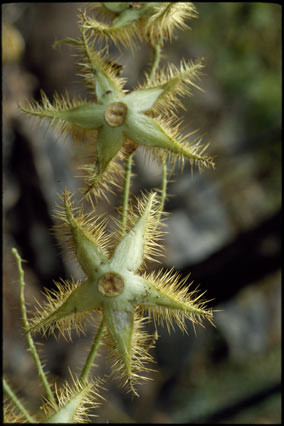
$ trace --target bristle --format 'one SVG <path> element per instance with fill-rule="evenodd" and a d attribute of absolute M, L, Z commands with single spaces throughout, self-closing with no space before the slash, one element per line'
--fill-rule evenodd
<path fill-rule="evenodd" d="M 44 412 L 44 417 L 42 414 L 42 420 L 47 420 L 55 423 L 59 420 L 70 423 L 89 423 L 90 417 L 98 417 L 94 414 L 90 414 L 90 410 L 100 407 L 102 396 L 100 395 L 101 385 L 98 380 L 85 382 L 83 383 L 72 375 L 71 371 L 69 369 L 70 375 L 71 373 L 72 384 L 70 384 L 66 381 L 59 389 L 55 385 L 56 403 L 46 398 L 45 398 L 41 408 Z M 68 414 L 68 407 L 72 404 L 69 411 L 72 415 Z"/>
<path fill-rule="evenodd" d="M 96 157 L 95 155 L 89 162 L 89 163 L 79 168 L 85 175 L 85 185 L 82 191 L 83 196 L 89 199 L 92 205 L 96 201 L 103 197 L 108 201 L 108 192 L 114 194 L 118 190 L 122 189 L 122 177 L 124 173 L 124 169 L 121 163 L 125 157 L 125 152 L 122 148 L 117 155 L 110 161 L 107 167 L 103 173 L 98 173 L 98 169 Z"/>
<path fill-rule="evenodd" d="M 189 28 L 185 21 L 188 18 L 194 18 L 198 15 L 195 7 L 193 3 L 179 2 L 173 2 L 171 3 L 163 2 L 158 5 L 153 6 L 153 13 L 148 19 L 145 30 L 149 35 L 150 41 L 154 44 L 164 39 L 168 39 L 172 40 L 173 33 L 175 29 L 184 30 Z"/>
<path fill-rule="evenodd" d="M 155 196 L 148 214 L 147 215 L 147 222 L 145 226 L 144 239 L 144 261 L 149 260 L 159 262 L 158 258 L 163 255 L 163 248 L 160 243 L 160 241 L 164 233 L 158 225 L 162 225 L 160 218 L 160 204 L 159 197 Z M 135 197 L 129 206 L 128 211 L 126 229 L 126 233 L 130 232 L 140 218 L 145 212 L 151 194 L 142 193 L 139 197 Z M 121 232 L 118 221 L 117 223 L 118 227 L 117 236 L 117 244 L 121 241 L 124 236 Z M 143 267 L 144 263 L 140 266 Z"/>
<path fill-rule="evenodd" d="M 78 97 L 71 100 L 67 91 L 61 96 L 55 92 L 53 102 L 50 102 L 45 93 L 41 89 L 41 102 L 37 102 L 33 100 L 26 101 L 25 104 L 19 105 L 21 111 L 29 115 L 39 124 L 44 122 L 48 122 L 48 127 L 52 128 L 54 132 L 61 136 L 65 137 L 71 135 L 72 135 L 75 141 L 79 140 L 86 139 L 91 132 L 93 138 L 94 136 L 94 130 L 84 129 L 71 122 L 61 118 L 56 114 L 63 112 L 69 111 L 70 109 L 78 107 L 88 103 L 87 100 L 83 100 Z"/>
<path fill-rule="evenodd" d="M 116 346 L 113 345 L 113 341 L 110 334 L 106 340 L 106 343 L 110 352 L 108 358 L 113 361 L 111 376 L 117 379 L 119 379 L 129 392 L 133 392 L 137 397 L 138 395 L 135 386 L 145 380 L 152 380 L 148 377 L 140 374 L 141 373 L 153 372 L 154 370 L 147 367 L 146 364 L 155 362 L 148 351 L 154 345 L 155 341 L 152 336 L 148 335 L 143 328 L 144 324 L 148 321 L 148 318 L 142 318 L 137 314 L 135 315 L 131 346 L 131 353 L 128 355 L 131 361 L 130 366 L 130 370 L 127 370 L 125 365 Z"/>
<path fill-rule="evenodd" d="M 77 334 L 81 333 L 85 334 L 85 330 L 83 324 L 91 313 L 77 313 L 62 317 L 56 313 L 59 309 L 73 292 L 80 286 L 80 281 L 72 281 L 72 282 L 61 280 L 61 283 L 55 282 L 57 290 L 53 290 L 45 289 L 44 295 L 46 299 L 44 304 L 37 302 L 34 315 L 30 322 L 31 325 L 29 331 L 41 331 L 43 335 L 54 334 L 56 338 L 55 330 L 57 329 L 60 335 L 62 335 L 65 339 L 72 340 L 71 336 L 71 332 L 74 328 Z"/>
<path fill-rule="evenodd" d="M 86 17 L 84 24 L 85 28 L 91 30 L 96 37 L 101 41 L 106 41 L 107 43 L 110 39 L 118 49 L 121 45 L 127 48 L 131 48 L 136 47 L 138 43 L 142 38 L 142 34 L 140 26 L 137 22 L 133 21 L 131 25 L 121 26 L 117 27 L 101 22 L 94 18 Z"/>
<path fill-rule="evenodd" d="M 134 14 L 132 20 L 128 15 L 128 19 L 124 24 L 123 17 L 124 10 L 115 14 L 102 5 L 99 7 L 94 7 L 90 6 L 88 9 L 96 12 L 96 17 L 102 21 L 99 21 L 95 18 L 85 17 L 85 27 L 91 29 L 100 40 L 107 40 L 111 39 L 118 49 L 121 45 L 130 48 L 136 47 L 138 41 L 143 38 L 150 41 L 153 46 L 157 43 L 162 43 L 166 39 L 172 39 L 174 29 L 185 29 L 189 28 L 185 22 L 186 19 L 196 17 L 197 13 L 193 3 L 182 3 L 176 2 L 172 3 L 162 2 L 159 4 L 146 6 L 146 4 L 141 4 L 134 2 L 131 7 L 141 8 L 139 14 Z M 120 15 L 122 21 L 118 24 L 115 19 L 119 21 Z M 105 18 L 106 23 L 101 20 Z"/>
<path fill-rule="evenodd" d="M 23 424 L 28 423 L 28 421 L 26 417 L 23 413 L 18 411 L 18 410 L 12 401 L 5 398 L 3 402 L 3 423 L 6 424 L 12 424 L 14 423 L 19 424 Z"/>
<path fill-rule="evenodd" d="M 191 95 L 191 87 L 194 87 L 200 90 L 202 90 L 195 82 L 201 77 L 201 71 L 204 67 L 202 58 L 195 62 L 182 60 L 179 69 L 173 65 L 169 65 L 167 69 L 160 69 L 156 73 L 154 79 L 149 79 L 149 75 L 146 75 L 146 82 L 138 87 L 140 89 L 144 89 L 154 87 L 160 87 L 164 89 L 162 94 L 161 94 L 152 108 L 152 110 L 155 114 L 162 112 L 167 116 L 172 116 L 178 108 L 183 108 L 183 105 L 179 98 L 182 97 Z"/>
<path fill-rule="evenodd" d="M 95 82 L 95 74 L 99 71 L 108 77 L 108 78 L 119 92 L 123 93 L 122 89 L 125 83 L 125 79 L 118 77 L 116 73 L 109 62 L 109 59 L 107 53 L 107 49 L 98 51 L 92 48 L 92 44 L 91 35 L 87 35 L 88 25 L 86 25 L 87 19 L 86 14 L 82 11 L 81 18 L 81 23 L 80 27 L 81 33 L 81 46 L 78 46 L 81 52 L 82 61 L 79 65 L 82 73 L 81 75 L 86 79 L 87 86 L 92 88 L 93 94 L 96 89 L 94 82 Z"/>
<path fill-rule="evenodd" d="M 201 142 L 200 139 L 196 139 L 190 142 L 187 140 L 196 132 L 192 132 L 188 134 L 182 134 L 179 124 L 175 118 L 169 119 L 160 116 L 155 118 L 155 120 L 159 125 L 161 130 L 170 140 L 172 144 L 172 147 L 160 153 L 161 148 L 157 147 L 151 148 L 155 157 L 155 152 L 158 153 L 158 158 L 162 153 L 164 162 L 168 157 L 174 166 L 178 160 L 182 169 L 183 168 L 185 159 L 189 160 L 191 168 L 196 165 L 201 173 L 205 168 L 214 167 L 214 159 L 204 154 L 208 146 L 201 146 Z"/>
<path fill-rule="evenodd" d="M 205 318 L 212 324 L 213 311 L 205 306 L 210 301 L 205 301 L 201 298 L 205 293 L 199 293 L 197 289 L 190 291 L 188 290 L 193 283 L 192 281 L 189 285 L 186 285 L 189 275 L 183 278 L 172 270 L 167 271 L 161 270 L 157 272 L 155 271 L 148 275 L 143 275 L 146 281 L 168 299 L 168 304 L 144 305 L 142 309 L 149 313 L 153 318 L 155 322 L 163 324 L 165 322 L 169 332 L 174 326 L 174 322 L 184 333 L 186 330 L 185 319 L 189 319 L 193 325 L 197 324 L 202 325 Z"/>
<path fill-rule="evenodd" d="M 82 205 L 80 208 L 74 206 L 71 194 L 66 190 L 61 197 L 61 203 L 57 205 L 57 208 L 54 213 L 54 217 L 58 219 L 59 223 L 53 226 L 52 230 L 58 238 L 61 246 L 72 254 L 75 259 L 76 253 L 77 242 L 74 240 L 73 229 L 75 225 L 81 228 L 82 232 L 102 250 L 103 254 L 107 257 L 109 256 L 108 248 L 110 240 L 109 236 L 106 233 L 107 220 L 102 216 L 98 216 L 94 217 L 92 212 L 87 214 L 83 213 Z"/>

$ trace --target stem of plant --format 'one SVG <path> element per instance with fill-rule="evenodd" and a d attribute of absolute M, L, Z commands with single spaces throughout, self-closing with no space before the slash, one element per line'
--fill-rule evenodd
<path fill-rule="evenodd" d="M 162 169 L 162 181 L 161 198 L 160 213 L 158 219 L 158 224 L 160 221 L 161 213 L 163 212 L 164 208 L 167 191 L 167 167 L 166 160 L 163 160 Z"/>
<path fill-rule="evenodd" d="M 122 224 L 122 235 L 124 235 L 126 231 L 127 215 L 129 199 L 129 192 L 130 188 L 131 176 L 132 160 L 133 154 L 130 154 L 128 158 L 126 164 L 125 173 L 125 177 L 123 195 L 122 216 L 121 220 Z"/>
<path fill-rule="evenodd" d="M 49 384 L 47 380 L 37 351 L 30 332 L 27 332 L 26 335 L 28 345 L 31 353 L 34 359 L 35 364 L 38 371 L 39 376 L 45 390 L 48 396 L 51 401 L 55 402 L 55 398 L 52 392 Z M 29 329 L 29 324 L 28 320 L 24 295 L 24 288 L 25 284 L 24 279 L 24 271 L 22 267 L 22 260 L 16 248 L 12 248 L 12 252 L 16 259 L 19 274 L 20 294 L 20 304 L 24 326 L 25 331 Z"/>
<path fill-rule="evenodd" d="M 98 348 L 101 342 L 102 337 L 105 330 L 105 324 L 103 318 L 102 320 L 98 330 L 96 334 L 90 351 L 85 364 L 82 371 L 80 378 L 81 381 L 84 382 L 86 381 L 89 375 L 95 357 L 97 353 Z"/>
<path fill-rule="evenodd" d="M 161 55 L 161 47 L 159 43 L 154 46 L 153 45 L 154 55 L 154 60 L 153 62 L 151 71 L 149 76 L 149 80 L 151 80 L 155 77 L 154 76 L 159 64 Z"/>
<path fill-rule="evenodd" d="M 167 185 L 167 167 L 166 160 L 163 160 L 162 169 L 162 180 L 161 201 L 161 205 L 160 210 L 163 211 L 166 197 Z M 153 47 L 154 53 L 154 58 L 151 71 L 149 76 L 149 80 L 153 79 L 157 69 L 158 68 L 161 56 L 161 45 L 162 44 L 158 43 Z M 158 220 L 159 222 L 161 214 L 161 212 L 160 214 Z"/>
<path fill-rule="evenodd" d="M 9 397 L 14 403 L 20 412 L 25 416 L 26 420 L 30 423 L 37 423 L 29 414 L 17 397 L 11 389 L 10 387 L 4 378 L 3 379 L 3 388 Z"/>

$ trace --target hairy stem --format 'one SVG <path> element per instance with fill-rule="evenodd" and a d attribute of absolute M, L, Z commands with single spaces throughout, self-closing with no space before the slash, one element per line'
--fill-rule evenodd
<path fill-rule="evenodd" d="M 3 379 L 3 388 L 6 393 L 16 406 L 21 413 L 25 416 L 26 420 L 30 423 L 37 423 L 37 421 L 31 417 L 27 411 L 17 397 L 8 384 L 4 378 Z"/>
<path fill-rule="evenodd" d="M 80 378 L 82 382 L 86 381 L 89 375 L 95 357 L 105 330 L 105 324 L 103 319 L 96 334 L 90 351 L 85 364 L 81 373 Z"/>
<path fill-rule="evenodd" d="M 130 154 L 128 158 L 126 164 L 125 173 L 125 177 L 123 195 L 122 216 L 121 220 L 122 226 L 122 235 L 124 235 L 126 231 L 127 215 L 129 199 L 130 186 L 131 176 L 132 160 L 133 154 Z"/>
<path fill-rule="evenodd" d="M 163 160 L 162 169 L 162 181 L 161 198 L 161 202 L 159 218 L 157 224 L 160 220 L 161 214 L 164 208 L 165 201 L 166 197 L 167 185 L 167 167 L 166 160 Z M 154 58 L 150 74 L 149 76 L 149 80 L 153 79 L 157 69 L 158 68 L 161 56 L 161 47 L 160 43 L 158 43 L 153 47 L 154 53 Z"/>
<path fill-rule="evenodd" d="M 34 360 L 40 379 L 47 394 L 50 400 L 55 402 L 55 398 L 52 392 L 49 384 L 47 380 L 37 351 L 30 332 L 27 332 L 26 335 L 27 341 L 29 348 Z M 12 248 L 12 252 L 16 259 L 19 274 L 20 294 L 20 304 L 22 315 L 23 322 L 25 331 L 29 329 L 29 324 L 28 320 L 24 295 L 24 288 L 25 284 L 24 279 L 24 272 L 22 266 L 22 260 L 16 248 Z"/>
<path fill-rule="evenodd" d="M 167 165 L 166 160 L 163 160 L 162 169 L 162 181 L 161 196 L 161 200 L 160 211 L 161 209 L 160 216 L 161 214 L 161 213 L 164 209 L 165 202 L 167 191 Z"/>
<path fill-rule="evenodd" d="M 149 80 L 151 80 L 153 79 L 159 64 L 161 55 L 161 47 L 159 43 L 154 46 L 153 47 L 154 54 L 154 58 L 151 71 L 149 76 Z"/>

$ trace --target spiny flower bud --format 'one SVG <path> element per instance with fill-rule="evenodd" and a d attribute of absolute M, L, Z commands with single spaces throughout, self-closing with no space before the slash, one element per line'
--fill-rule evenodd
<path fill-rule="evenodd" d="M 162 44 L 165 40 L 171 39 L 175 29 L 184 29 L 189 28 L 184 21 L 188 18 L 192 18 L 196 17 L 197 13 L 193 3 L 179 2 L 130 2 L 118 3 L 89 3 L 88 10 L 95 13 L 97 18 L 88 16 L 85 21 L 85 27 L 92 30 L 96 36 L 102 39 L 111 39 L 118 47 L 120 43 L 124 46 L 134 48 L 138 41 L 143 38 L 154 46 L 157 42 Z M 100 17 L 108 20 L 108 23 L 101 21 Z"/>

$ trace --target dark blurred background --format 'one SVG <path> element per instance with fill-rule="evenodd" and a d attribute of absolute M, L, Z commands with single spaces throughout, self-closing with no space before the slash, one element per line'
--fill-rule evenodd
<path fill-rule="evenodd" d="M 153 352 L 157 371 L 150 382 L 139 387 L 140 398 L 131 398 L 115 383 L 109 383 L 103 395 L 107 400 L 97 412 L 99 422 L 268 424 L 281 423 L 280 383 L 281 299 L 281 236 L 281 5 L 269 3 L 195 3 L 200 16 L 189 21 L 190 30 L 176 33 L 176 40 L 165 44 L 163 66 L 172 63 L 178 65 L 181 59 L 205 58 L 206 69 L 199 83 L 204 92 L 193 90 L 193 96 L 183 99 L 186 110 L 181 112 L 188 131 L 196 130 L 205 143 L 210 143 L 208 153 L 215 157 L 216 169 L 191 175 L 188 164 L 182 173 L 177 167 L 168 188 L 170 194 L 165 207 L 168 212 L 165 257 L 161 259 L 165 267 L 175 267 L 183 276 L 191 272 L 191 278 L 207 296 L 212 307 L 220 311 L 215 314 L 216 329 L 206 323 L 206 328 L 198 327 L 196 335 L 189 323 L 189 335 L 183 335 L 178 329 L 169 336 L 166 328 L 159 328 L 160 337 Z M 3 369 L 11 384 L 31 409 L 35 410 L 39 403 L 38 383 L 31 357 L 27 351 L 20 320 L 17 273 L 10 249 L 16 246 L 25 260 L 26 297 L 31 312 L 35 297 L 40 300 L 43 287 L 53 287 L 53 280 L 82 277 L 82 273 L 58 247 L 49 230 L 53 223 L 52 212 L 58 194 L 65 188 L 76 191 L 80 186 L 80 180 L 74 177 L 83 158 L 81 147 L 68 140 L 61 142 L 48 128 L 32 126 L 29 118 L 20 114 L 17 105 L 26 98 L 39 99 L 39 90 L 43 89 L 51 99 L 55 91 L 63 94 L 66 88 L 72 96 L 87 94 L 76 73 L 75 58 L 70 48 L 51 49 L 52 42 L 67 36 L 77 37 L 77 9 L 86 3 L 11 3 L 2 6 L 3 140 Z M 68 367 L 79 373 L 94 331 L 90 323 L 87 335 L 69 342 L 38 338 L 50 377 L 69 378 Z M 133 54 L 125 48 L 118 54 L 112 45 L 110 51 L 124 67 L 123 74 L 128 80 L 126 87 L 130 89 L 143 80 L 152 58 L 151 48 L 143 44 Z M 159 188 L 161 181 L 160 167 L 139 148 L 135 155 L 135 178 L 132 185 L 133 193 L 138 195 L 141 189 Z M 114 208 L 120 205 L 121 197 L 120 193 L 110 197 L 111 204 L 101 201 L 97 211 L 114 214 Z M 100 377 L 109 372 L 102 353 L 93 372 Z M 149 269 L 158 267 L 149 263 Z"/>

